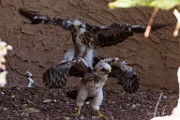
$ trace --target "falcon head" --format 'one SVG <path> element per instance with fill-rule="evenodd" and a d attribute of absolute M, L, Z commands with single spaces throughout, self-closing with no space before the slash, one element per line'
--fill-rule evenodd
<path fill-rule="evenodd" d="M 73 29 L 79 33 L 79 34 L 83 34 L 86 30 L 86 26 L 83 21 L 79 20 L 80 19 L 75 19 L 73 23 Z"/>
<path fill-rule="evenodd" d="M 112 68 L 111 67 L 108 63 L 100 63 L 102 64 L 97 64 L 93 70 L 93 71 L 98 73 L 99 74 L 104 75 L 108 75 L 111 71 Z"/>

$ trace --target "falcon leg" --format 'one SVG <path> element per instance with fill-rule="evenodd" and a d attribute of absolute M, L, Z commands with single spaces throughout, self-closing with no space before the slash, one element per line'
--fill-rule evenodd
<path fill-rule="evenodd" d="M 81 106 L 78 106 L 77 112 L 75 114 L 78 116 L 80 116 L 81 112 Z"/>
<path fill-rule="evenodd" d="M 81 112 L 81 108 L 84 104 L 84 102 L 88 95 L 87 90 L 83 87 L 85 86 L 81 86 L 79 92 L 78 90 L 78 95 L 76 99 L 76 104 L 77 102 L 78 109 L 76 113 L 76 115 L 78 115 L 79 116 Z"/>
<path fill-rule="evenodd" d="M 98 116 L 99 118 L 103 117 L 103 114 L 98 110 L 97 109 Z"/>
<path fill-rule="evenodd" d="M 97 111 L 97 114 L 99 118 L 103 117 L 103 116 L 99 110 L 99 106 L 100 106 L 103 100 L 103 93 L 102 88 L 101 91 L 100 89 L 94 98 L 92 104 L 93 108 Z"/>

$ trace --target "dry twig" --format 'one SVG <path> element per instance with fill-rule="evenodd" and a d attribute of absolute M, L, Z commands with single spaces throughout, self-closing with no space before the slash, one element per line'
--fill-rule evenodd
<path fill-rule="evenodd" d="M 158 107 L 163 94 L 164 93 L 161 93 L 158 101 L 155 108 L 154 117 L 156 117 Z"/>
<path fill-rule="evenodd" d="M 179 29 L 180 29 L 180 14 L 177 9 L 174 9 L 173 13 L 175 16 L 177 20 L 176 26 L 174 32 L 173 33 L 173 37 L 177 37 Z"/>

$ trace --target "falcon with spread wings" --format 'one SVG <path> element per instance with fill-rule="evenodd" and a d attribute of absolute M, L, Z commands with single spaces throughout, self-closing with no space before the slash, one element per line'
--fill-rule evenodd
<path fill-rule="evenodd" d="M 76 101 L 78 108 L 77 114 L 80 115 L 80 111 L 82 106 L 84 105 L 84 101 L 89 97 L 92 97 L 92 106 L 97 112 L 99 117 L 103 116 L 102 115 L 99 110 L 99 106 L 101 105 L 103 98 L 103 87 L 108 78 L 108 77 L 112 77 L 117 78 L 117 83 L 122 85 L 124 90 L 129 93 L 133 93 L 137 91 L 139 89 L 140 85 L 140 80 L 136 73 L 134 71 L 132 67 L 128 66 L 126 62 L 122 61 L 121 61 L 117 58 L 108 58 L 100 60 L 94 60 L 97 62 L 94 65 L 93 69 L 89 68 L 86 63 L 84 59 L 80 58 L 81 59 L 71 60 L 64 60 L 60 62 L 60 64 L 50 68 L 44 73 L 43 78 L 44 82 L 47 86 L 51 88 L 55 88 L 62 87 L 63 84 L 64 86 L 69 75 L 70 76 L 74 76 L 82 78 L 79 87 L 78 93 L 76 99 Z"/>
<path fill-rule="evenodd" d="M 48 24 L 53 24 L 58 25 L 66 30 L 67 30 L 71 31 L 72 35 L 73 43 L 77 43 L 76 37 L 80 34 L 78 33 L 87 34 L 83 37 L 87 38 L 82 40 L 82 43 L 87 45 L 88 47 L 91 43 L 92 44 L 96 47 L 105 47 L 109 46 L 114 45 L 123 41 L 131 36 L 133 36 L 133 33 L 142 33 L 145 31 L 146 27 L 146 25 L 137 25 L 123 24 L 119 24 L 115 23 L 110 25 L 98 27 L 98 26 L 88 24 L 78 19 L 72 20 L 66 19 L 62 19 L 58 17 L 50 17 L 38 14 L 37 12 L 23 9 L 19 9 L 19 13 L 31 21 L 31 24 L 41 24 L 39 23 Z M 165 23 L 167 24 L 154 25 L 152 26 L 152 30 L 156 30 L 169 25 L 169 24 Z M 95 39 L 91 40 L 92 37 L 95 37 Z"/>
<path fill-rule="evenodd" d="M 109 46 L 114 45 L 123 41 L 133 35 L 134 31 L 136 33 L 141 33 L 145 31 L 146 26 L 142 25 L 138 25 L 120 24 L 113 24 L 106 26 L 100 26 L 102 27 L 94 26 L 90 25 L 78 19 L 73 20 L 69 20 L 63 19 L 56 17 L 51 17 L 40 15 L 36 12 L 30 11 L 23 9 L 19 9 L 19 13 L 23 16 L 27 18 L 34 24 L 44 23 L 45 24 L 54 24 L 58 25 L 66 30 L 72 31 L 71 32 L 72 36 L 72 40 L 74 44 L 74 58 L 77 58 L 82 57 L 86 62 L 88 66 L 92 68 L 93 66 L 93 58 L 97 56 L 96 55 L 95 48 L 101 47 L 105 47 Z M 156 25 L 152 26 L 152 30 L 155 30 L 167 25 L 161 24 L 163 25 Z"/>

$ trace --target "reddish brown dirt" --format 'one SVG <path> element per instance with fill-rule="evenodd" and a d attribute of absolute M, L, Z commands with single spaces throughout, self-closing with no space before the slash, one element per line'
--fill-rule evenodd
<path fill-rule="evenodd" d="M 145 24 L 147 23 L 149 16 L 152 10 L 143 8 L 125 9 L 109 10 L 107 5 L 110 0 L 60 0 L 15 0 L 0 0 L 0 37 L 14 47 L 13 51 L 9 52 L 7 59 L 8 77 L 8 86 L 24 86 L 28 84 L 24 74 L 28 69 L 32 72 L 36 81 L 34 82 L 38 86 L 43 86 L 41 78 L 43 72 L 49 67 L 58 63 L 62 58 L 64 51 L 70 48 L 72 44 L 70 33 L 57 26 L 49 25 L 30 25 L 29 22 L 18 14 L 18 9 L 21 8 L 38 11 L 43 14 L 51 16 L 58 16 L 62 18 L 68 18 L 70 19 L 79 18 L 92 25 L 106 25 L 114 23 Z M 106 57 L 114 56 L 122 58 L 132 65 L 140 76 L 143 85 L 162 87 L 176 87 L 177 82 L 176 75 L 176 71 L 180 63 L 179 41 L 180 37 L 172 38 L 172 29 L 175 25 L 173 26 L 164 28 L 155 32 L 151 32 L 150 37 L 146 40 L 142 34 L 136 34 L 131 38 L 122 43 L 108 48 L 98 49 L 99 55 Z M 155 20 L 156 23 L 164 23 L 171 22 L 175 24 L 176 20 L 171 11 L 169 12 L 164 12 L 160 11 Z M 69 82 L 71 85 L 76 83 Z"/>
<path fill-rule="evenodd" d="M 66 92 L 76 88 L 68 88 L 60 90 L 50 90 L 38 88 L 29 88 L 31 89 L 24 88 L 20 88 L 16 87 L 9 89 L 8 88 L 0 89 L 0 120 L 90 120 L 94 119 L 94 120 L 98 119 L 96 116 L 96 112 L 92 110 L 92 108 L 90 105 L 86 104 L 83 106 L 81 116 L 77 116 L 74 114 L 77 108 L 74 100 L 66 97 Z M 101 120 L 148 120 L 153 117 L 154 110 L 157 102 L 161 93 L 163 93 L 163 95 L 157 110 L 157 116 L 164 114 L 165 115 L 170 114 L 172 110 L 176 105 L 178 96 L 177 95 L 177 90 L 169 89 L 153 90 L 147 89 L 142 91 L 138 91 L 137 93 L 132 95 L 128 94 L 121 90 L 104 90 L 104 100 L 102 105 L 100 109 L 104 116 Z"/>

